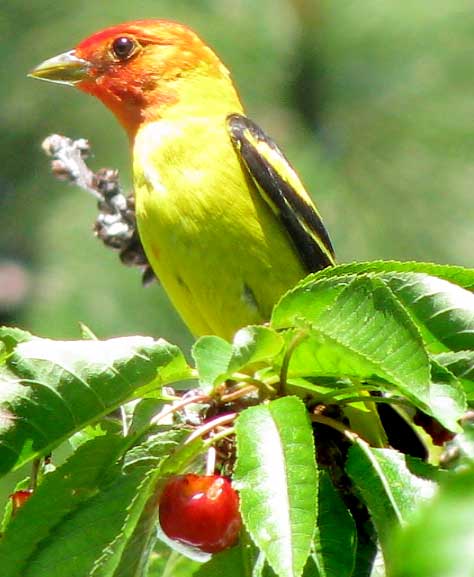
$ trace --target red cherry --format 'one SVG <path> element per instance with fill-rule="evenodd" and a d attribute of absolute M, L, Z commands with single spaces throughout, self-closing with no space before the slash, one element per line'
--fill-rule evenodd
<path fill-rule="evenodd" d="M 201 476 L 194 474 L 189 474 L 171 478 L 165 486 L 160 499 L 159 510 L 159 519 L 163 532 L 171 539 L 197 548 L 204 552 L 215 553 L 231 547 L 236 541 L 241 527 L 238 496 L 228 479 L 217 475 Z"/>
<path fill-rule="evenodd" d="M 32 490 L 19 490 L 10 495 L 12 502 L 13 514 L 30 498 L 32 494 Z"/>

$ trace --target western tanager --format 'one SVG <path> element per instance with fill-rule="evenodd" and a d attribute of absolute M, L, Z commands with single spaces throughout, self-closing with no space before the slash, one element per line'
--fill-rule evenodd
<path fill-rule="evenodd" d="M 78 44 L 75 49 L 45 61 L 32 71 L 32 75 L 45 80 L 72 85 L 99 98 L 116 116 L 128 134 L 133 152 L 133 174 L 138 228 L 147 257 L 177 310 L 194 335 L 215 334 L 229 339 L 240 327 L 268 320 L 273 306 L 282 294 L 308 273 L 334 264 L 333 248 L 319 214 L 297 175 L 277 146 L 244 114 L 241 102 L 227 70 L 213 51 L 190 29 L 180 24 L 163 20 L 141 20 L 122 24 L 99 31 Z"/>

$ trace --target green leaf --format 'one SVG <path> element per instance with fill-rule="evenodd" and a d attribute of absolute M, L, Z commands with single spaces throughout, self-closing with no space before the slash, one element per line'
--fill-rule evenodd
<path fill-rule="evenodd" d="M 308 276 L 299 283 L 299 287 L 318 280 L 347 275 L 357 275 L 371 273 L 381 274 L 388 273 L 419 273 L 437 277 L 458 285 L 470 291 L 474 291 L 474 269 L 457 266 L 410 261 L 406 262 L 392 261 L 373 261 L 369 262 L 357 262 L 345 264 L 327 268 Z"/>
<path fill-rule="evenodd" d="M 377 376 L 390 383 L 409 398 L 422 404 L 429 400 L 428 390 L 430 379 L 430 367 L 428 357 L 417 329 L 404 309 L 380 279 L 361 277 L 352 280 L 340 293 L 330 308 L 320 313 L 315 323 L 311 317 L 304 320 L 310 324 L 309 333 L 311 337 L 295 350 L 289 366 L 289 376 L 320 375 L 342 377 L 346 376 L 366 379 Z M 294 307 L 299 303 L 295 295 Z"/>
<path fill-rule="evenodd" d="M 437 363 L 443 366 L 457 377 L 464 390 L 468 401 L 474 401 L 474 351 L 458 351 L 456 352 L 451 352 L 441 353 L 432 357 L 437 361 Z"/>
<path fill-rule="evenodd" d="M 110 517 L 99 522 L 100 513 L 111 513 L 105 501 L 96 513 L 97 516 L 86 523 L 87 531 L 79 526 L 71 536 L 64 533 L 76 514 L 87 509 L 86 504 L 101 499 L 101 491 L 114 464 L 124 449 L 126 441 L 118 436 L 99 437 L 80 447 L 65 464 L 46 476 L 40 486 L 12 520 L 0 543 L 0 564 L 4 574 L 10 577 L 27 577 L 65 575 L 71 576 L 88 574 L 81 563 L 82 554 L 89 559 L 93 549 L 98 557 L 102 552 L 89 547 L 91 542 L 100 538 L 113 540 L 115 534 L 109 535 L 108 530 L 114 523 L 114 519 Z M 122 524 L 126 515 L 126 500 L 119 505 L 115 504 L 115 515 L 121 517 Z M 45 567 L 42 562 L 51 550 L 56 550 L 57 558 L 50 560 L 50 565 Z M 65 547 L 66 542 L 71 545 L 75 543 L 76 549 Z M 77 573 L 74 565 L 82 567 L 82 573 Z M 135 479 L 135 485 L 140 484 L 141 480 Z M 56 549 L 62 546 L 62 551 Z M 88 569 L 93 568 L 90 563 Z"/>
<path fill-rule="evenodd" d="M 192 353 L 203 389 L 207 390 L 224 381 L 234 373 L 250 365 L 269 360 L 277 356 L 283 348 L 283 338 L 273 330 L 264 326 L 249 326 L 238 331 L 235 335 L 232 345 L 219 337 L 213 336 L 205 336 L 200 338 L 193 347 Z"/>
<path fill-rule="evenodd" d="M 0 327 L 0 340 L 3 344 L 7 355 L 13 351 L 17 344 L 28 341 L 34 338 L 31 334 L 27 332 L 17 328 L 7 327 Z"/>
<path fill-rule="evenodd" d="M 464 269 L 460 267 L 449 267 L 419 263 L 373 262 L 375 263 L 357 263 L 332 267 L 306 277 L 292 290 L 283 297 L 273 312 L 273 326 L 294 325 L 299 313 L 298 309 L 308 310 L 309 317 L 321 308 L 318 303 L 311 303 L 311 295 L 331 295 L 336 294 L 346 285 L 362 275 L 381 279 L 391 290 L 402 305 L 407 309 L 419 328 L 430 351 L 435 353 L 450 350 L 474 350 L 474 296 L 471 292 L 474 288 L 474 269 Z M 318 301 L 324 297 L 318 296 Z"/>
<path fill-rule="evenodd" d="M 146 438 L 140 443 L 128 450 L 123 460 L 123 467 L 125 471 L 132 467 L 152 466 L 157 467 L 166 457 L 166 464 L 162 464 L 163 468 L 175 459 L 179 459 L 177 454 L 188 451 L 181 444 L 190 433 L 190 429 L 183 426 L 176 428 L 169 426 L 156 426 L 150 429 Z"/>
<path fill-rule="evenodd" d="M 145 469 L 136 469 L 128 474 L 117 475 L 113 482 L 103 487 L 98 495 L 79 510 L 60 527 L 55 529 L 56 537 L 53 544 L 49 544 L 34 560 L 41 574 L 41 568 L 51 565 L 63 549 L 65 539 L 72 550 L 87 547 L 87 553 L 82 551 L 80 563 L 83 573 L 77 568 L 77 577 L 89 571 L 90 577 L 108 577 L 115 576 L 117 572 L 128 577 L 143 577 L 148 555 L 156 535 L 156 496 L 153 495 L 156 483 L 156 475 Z M 65 559 L 63 569 L 58 565 L 57 575 L 71 575 L 70 560 Z M 153 507 L 153 511 L 148 510 L 144 517 L 144 511 L 147 506 Z M 84 532 L 88 535 L 87 541 L 84 540 Z M 89 526 L 89 530 L 83 530 Z"/>
<path fill-rule="evenodd" d="M 157 415 L 166 403 L 165 400 L 153 398 L 144 398 L 137 402 L 133 409 L 133 415 L 129 430 L 129 435 L 134 435 L 139 434 L 146 430 L 150 427 L 150 422 L 153 417 Z"/>
<path fill-rule="evenodd" d="M 152 494 L 142 511 L 140 517 L 133 530 L 128 536 L 126 543 L 121 555 L 120 560 L 114 571 L 110 575 L 114 577 L 146 577 L 148 574 L 147 570 L 151 554 L 156 537 L 157 509 L 156 496 Z"/>
<path fill-rule="evenodd" d="M 459 432 L 462 430 L 458 422 L 464 414 L 466 410 L 466 396 L 462 387 L 459 382 L 450 371 L 432 359 L 431 364 L 432 382 L 430 386 L 430 396 L 429 403 L 430 414 L 434 417 L 447 429 L 454 432 Z"/>
<path fill-rule="evenodd" d="M 315 540 L 315 552 L 312 556 L 316 571 L 315 576 L 322 577 L 351 577 L 354 569 L 357 538 L 355 524 L 351 514 L 347 509 L 338 493 L 333 486 L 327 472 L 320 473 L 319 494 L 318 498 L 319 506 L 317 529 Z"/>
<path fill-rule="evenodd" d="M 416 476 L 409 470 L 404 455 L 392 449 L 378 449 L 372 448 L 359 438 L 356 443 L 350 449 L 346 469 L 356 488 L 369 510 L 378 533 L 382 549 L 386 553 L 393 531 L 398 527 L 406 524 L 422 502 L 430 498 L 434 493 L 436 486 L 433 482 Z"/>
<path fill-rule="evenodd" d="M 408 310 L 420 329 L 427 347 L 433 352 L 441 352 L 447 349 L 452 350 L 474 349 L 474 293 L 443 279 L 423 274 L 407 273 L 391 273 L 382 277 L 387 284 Z"/>
<path fill-rule="evenodd" d="M 163 570 L 158 572 L 151 571 L 147 577 L 190 577 L 194 576 L 202 564 L 180 554 L 175 551 L 171 551 Z"/>
<path fill-rule="evenodd" d="M 308 324 L 316 325 L 319 321 L 319 317 L 327 310 L 332 307 L 343 290 L 355 279 L 355 275 L 324 279 L 317 279 L 313 280 L 314 275 L 309 275 L 283 296 L 274 308 L 272 313 L 271 322 L 271 326 L 276 329 L 282 329 L 305 326 Z"/>
<path fill-rule="evenodd" d="M 71 341 L 67 342 L 36 338 L 16 344 L 0 369 L 0 475 L 19 466 L 36 456 L 47 453 L 65 439 L 88 424 L 110 412 L 124 402 L 190 373 L 180 349 L 164 341 L 141 337 L 128 337 L 101 341 Z"/>
<path fill-rule="evenodd" d="M 309 554 L 317 520 L 317 472 L 312 431 L 305 407 L 297 397 L 285 397 L 264 405 L 249 408 L 241 413 L 236 422 L 237 458 L 234 480 L 240 493 L 242 517 L 252 539 L 264 554 L 269 564 L 279 577 L 298 577 L 302 572 Z"/>
<path fill-rule="evenodd" d="M 213 555 L 212 559 L 200 567 L 194 575 L 194 577 L 252 577 L 252 559 L 249 559 L 245 548 L 240 542 L 238 545 L 220 553 Z"/>
<path fill-rule="evenodd" d="M 442 484 L 438 493 L 429 504 L 421 509 L 415 519 L 396 536 L 391 545 L 386 556 L 389 577 L 471 577 L 474 573 L 474 525 L 472 521 L 474 517 L 474 470 L 468 469 L 452 475 L 446 482 Z"/>
<path fill-rule="evenodd" d="M 0 545 L 0 561 L 9 577 L 52 577 L 68 575 L 68 577 L 144 577 L 150 552 L 156 538 L 157 504 L 156 494 L 159 480 L 170 470 L 175 471 L 177 462 L 189 453 L 189 446 L 184 447 L 178 442 L 188 435 L 186 431 L 169 429 L 162 431 L 146 439 L 141 445 L 128 450 L 130 439 L 112 435 L 98 437 L 81 446 L 65 464 L 46 476 L 37 490 L 8 526 Z"/>
<path fill-rule="evenodd" d="M 237 332 L 234 337 L 231 357 L 228 370 L 231 373 L 238 371 L 249 365 L 272 359 L 278 355 L 282 349 L 284 342 L 282 337 L 271 328 L 264 326 L 250 326 L 242 329 Z"/>
<path fill-rule="evenodd" d="M 212 389 L 227 372 L 232 353 L 232 345 L 220 337 L 214 336 L 203 336 L 196 341 L 192 349 L 192 356 L 195 362 L 198 373 L 201 386 L 205 391 Z"/>

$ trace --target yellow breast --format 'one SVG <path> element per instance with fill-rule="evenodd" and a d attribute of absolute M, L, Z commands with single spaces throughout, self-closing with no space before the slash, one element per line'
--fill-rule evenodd
<path fill-rule="evenodd" d="M 227 132 L 224 114 L 203 117 L 170 118 L 146 125 L 137 134 L 134 147 L 134 179 L 138 228 L 147 256 L 174 305 L 192 332 L 197 335 L 214 334 L 230 339 L 238 328 L 267 320 L 277 299 L 305 274 L 286 232 L 254 187 L 236 155 Z"/>

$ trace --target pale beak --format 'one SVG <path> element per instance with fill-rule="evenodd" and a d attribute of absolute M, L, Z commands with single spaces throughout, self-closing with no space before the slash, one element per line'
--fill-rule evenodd
<path fill-rule="evenodd" d="M 74 49 L 44 61 L 31 71 L 28 76 L 52 82 L 73 85 L 78 82 L 87 78 L 89 74 L 90 64 L 89 62 L 76 56 Z"/>

